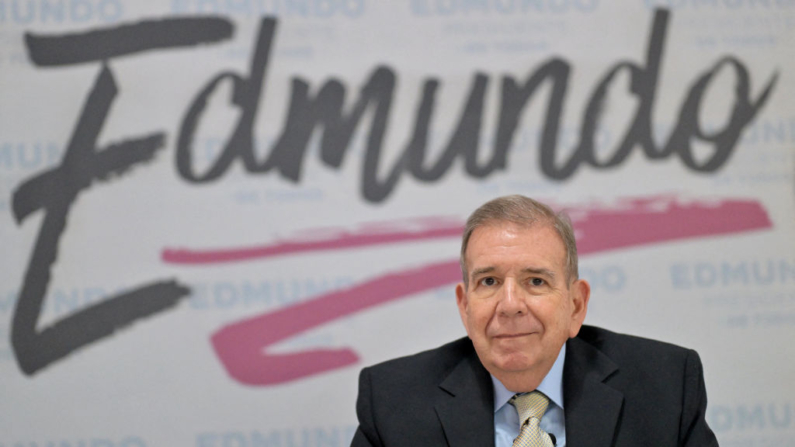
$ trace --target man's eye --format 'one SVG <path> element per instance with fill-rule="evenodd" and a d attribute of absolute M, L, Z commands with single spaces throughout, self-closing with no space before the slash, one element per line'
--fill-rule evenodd
<path fill-rule="evenodd" d="M 531 280 L 531 284 L 534 286 L 541 286 L 545 284 L 545 282 L 543 279 L 539 278 L 532 278 Z"/>
<path fill-rule="evenodd" d="M 494 278 L 490 277 L 485 277 L 487 278 L 484 278 L 480 281 L 482 285 L 488 286 L 492 286 L 496 284 L 496 280 Z"/>

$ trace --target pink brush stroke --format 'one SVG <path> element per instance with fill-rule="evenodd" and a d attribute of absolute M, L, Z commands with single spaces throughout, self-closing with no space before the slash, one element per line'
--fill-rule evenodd
<path fill-rule="evenodd" d="M 458 221 L 452 223 L 442 218 L 426 218 L 424 219 L 405 222 L 406 229 L 400 223 L 380 224 L 371 224 L 358 231 L 350 232 L 339 230 L 316 230 L 315 232 L 331 233 L 326 237 L 294 238 L 260 246 L 211 250 L 167 249 L 163 250 L 161 257 L 164 262 L 176 264 L 206 264 L 232 262 L 300 253 L 345 249 L 374 245 L 460 237 L 464 226 Z"/>
<path fill-rule="evenodd" d="M 618 249 L 678 240 L 737 233 L 772 228 L 772 223 L 764 209 L 758 202 L 741 200 L 726 200 L 714 203 L 695 202 L 683 203 L 671 197 L 656 197 L 621 202 L 615 207 L 595 207 L 568 210 L 577 236 L 578 253 L 583 254 L 595 253 Z"/>
<path fill-rule="evenodd" d="M 419 268 L 386 275 L 350 288 L 325 294 L 316 299 L 227 325 L 214 334 L 211 340 L 217 354 L 231 376 L 239 382 L 250 385 L 272 385 L 286 382 L 340 368 L 358 362 L 358 355 L 352 349 L 314 349 L 291 354 L 281 354 L 263 353 L 263 349 L 298 333 L 359 311 L 454 282 L 461 276 L 458 261 L 426 265 Z"/>
<path fill-rule="evenodd" d="M 421 292 L 458 282 L 461 275 L 457 259 L 384 275 L 350 288 L 322 295 L 314 300 L 226 325 L 211 336 L 211 341 L 218 356 L 230 376 L 241 383 L 254 386 L 276 385 L 341 368 L 358 362 L 358 355 L 352 349 L 316 349 L 288 354 L 268 353 L 267 348 L 278 342 L 315 327 L 369 308 L 409 297 Z M 712 235 L 729 234 L 771 228 L 772 224 L 765 210 L 757 201 L 725 200 L 714 203 L 683 203 L 667 196 L 622 202 L 610 207 L 601 205 L 568 209 L 579 239 L 579 253 L 589 254 L 624 248 Z M 316 250 L 344 249 L 384 243 L 404 242 L 460 236 L 461 224 L 439 225 L 438 221 L 428 220 L 428 228 L 410 231 L 348 233 L 310 242 L 283 241 L 273 245 L 258 247 L 255 252 L 246 249 L 197 252 L 182 250 L 177 257 L 174 250 L 163 256 L 169 262 L 193 263 L 224 262 L 250 258 L 276 256 Z"/>

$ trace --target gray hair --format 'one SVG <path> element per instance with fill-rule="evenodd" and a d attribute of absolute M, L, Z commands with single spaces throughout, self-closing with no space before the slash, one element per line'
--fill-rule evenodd
<path fill-rule="evenodd" d="M 460 262 L 465 287 L 468 283 L 468 273 L 465 260 L 465 256 L 470 237 L 476 228 L 493 223 L 508 222 L 524 227 L 528 227 L 538 224 L 551 226 L 557 233 L 563 242 L 566 250 L 566 272 L 568 281 L 572 281 L 578 279 L 578 258 L 574 231 L 569 217 L 563 213 L 556 213 L 548 206 L 533 199 L 519 195 L 511 195 L 494 199 L 484 204 L 472 213 L 466 223 L 462 240 Z"/>

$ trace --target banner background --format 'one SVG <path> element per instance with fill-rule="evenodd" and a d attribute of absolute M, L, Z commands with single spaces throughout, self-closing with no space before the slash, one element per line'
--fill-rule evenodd
<path fill-rule="evenodd" d="M 619 2 L 592 0 L 501 1 L 417 0 L 403 2 L 282 0 L 137 2 L 118 0 L 0 0 L 0 378 L 0 447 L 35 446 L 347 446 L 356 426 L 357 373 L 363 366 L 437 346 L 464 335 L 453 298 L 461 224 L 478 205 L 500 195 L 521 193 L 570 211 L 582 250 L 580 273 L 593 284 L 587 323 L 695 348 L 704 362 L 709 399 L 708 419 L 723 446 L 795 446 L 795 196 L 795 110 L 790 102 L 795 92 L 795 2 L 780 0 L 686 0 Z M 203 44 L 154 49 L 113 57 L 105 61 L 117 89 L 98 134 L 96 150 L 156 133 L 163 139 L 150 161 L 94 181 L 71 202 L 34 331 L 39 333 L 123 292 L 159 281 L 173 281 L 187 289 L 171 306 L 141 317 L 131 310 L 130 322 L 25 374 L 10 341 L 15 311 L 31 261 L 46 210 L 15 216 L 14 196 L 35 177 L 63 166 L 68 144 L 104 66 L 98 61 L 44 67 L 33 60 L 26 36 L 62 36 L 153 21 L 201 18 L 230 23 L 230 35 Z M 328 145 L 342 155 L 336 168 L 324 159 L 323 126 L 316 126 L 301 157 L 300 131 L 286 141 L 279 166 L 253 173 L 240 159 L 244 145 L 231 145 L 238 155 L 214 181 L 191 182 L 177 169 L 181 135 L 191 135 L 189 169 L 199 178 L 216 165 L 245 112 L 232 104 L 234 89 L 229 76 L 212 91 L 194 132 L 185 131 L 186 116 L 202 90 L 222 72 L 250 80 L 253 60 L 269 50 L 259 95 L 239 94 L 257 106 L 251 129 L 255 159 L 269 160 L 288 123 L 312 125 L 311 118 L 289 122 L 293 95 L 305 84 L 311 101 L 322 88 L 344 93 L 342 114 L 327 102 L 329 116 L 350 116 L 369 82 L 386 99 L 385 80 L 394 80 L 390 104 L 372 99 L 351 134 Z M 566 179 L 555 179 L 541 169 L 541 152 L 551 153 L 558 168 L 573 157 L 582 138 L 587 107 L 604 76 L 622 61 L 646 68 L 655 17 L 663 18 L 660 64 L 651 111 L 653 140 L 661 149 L 682 119 L 682 108 L 700 78 L 714 69 L 699 106 L 692 141 L 694 163 L 701 166 L 718 152 L 710 137 L 733 128 L 740 136 L 717 169 L 700 173 L 683 163 L 681 144 L 673 154 L 651 160 L 638 145 L 616 165 L 602 168 L 631 128 L 639 104 L 624 68 L 609 85 L 594 134 L 594 163 L 581 163 Z M 519 87 L 555 58 L 569 69 L 555 147 L 540 143 L 553 101 L 550 77 L 527 99 L 507 153 L 506 166 L 476 177 L 467 170 L 462 153 L 435 177 L 420 181 L 403 158 L 418 121 L 424 88 L 435 80 L 424 167 L 432 167 L 450 144 L 459 151 L 474 139 L 481 167 L 494 156 L 496 131 L 514 96 L 501 93 L 512 78 Z M 322 361 L 290 362 L 298 371 L 276 374 L 272 355 L 349 348 L 359 357 L 343 367 L 311 372 Z M 265 383 L 247 383 L 234 376 L 210 339 L 230 327 L 242 328 L 240 341 L 218 349 L 245 357 L 235 364 Z M 732 110 L 746 98 L 755 105 L 768 85 L 771 91 L 747 122 L 732 123 Z M 369 139 L 373 129 L 384 131 L 374 182 L 364 180 L 376 149 Z M 464 114 L 477 82 L 484 82 L 481 126 L 475 113 Z M 274 17 L 273 39 L 256 49 L 264 17 Z M 85 157 L 66 176 L 72 185 L 95 165 Z M 46 189 L 47 203 L 64 204 L 66 186 Z M 20 348 L 33 358 L 53 348 L 45 343 Z M 467 117 L 459 141 L 450 143 L 463 114 Z M 367 304 L 341 311 L 354 294 Z M 389 110 L 384 122 L 374 124 L 379 104 Z M 220 260 L 220 249 L 239 256 L 233 263 Z M 199 252 L 209 252 L 212 263 L 195 263 Z M 395 186 L 378 189 L 394 171 Z M 391 283 L 412 289 L 397 294 Z M 737 65 L 717 63 L 728 55 Z M 749 92 L 742 92 L 744 70 Z M 113 312 L 105 322 L 124 317 Z"/>

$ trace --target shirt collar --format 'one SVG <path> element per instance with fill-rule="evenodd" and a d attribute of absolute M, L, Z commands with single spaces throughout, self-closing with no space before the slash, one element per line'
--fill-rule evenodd
<path fill-rule="evenodd" d="M 550 370 L 536 390 L 540 391 L 548 397 L 550 401 L 562 408 L 563 408 L 563 397 L 562 383 L 563 369 L 565 358 L 566 344 L 564 343 L 555 362 Z M 492 374 L 491 376 L 494 392 L 494 411 L 495 413 L 511 399 L 515 393 L 509 390 L 497 379 Z"/>

